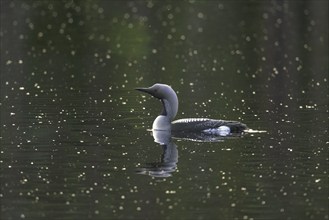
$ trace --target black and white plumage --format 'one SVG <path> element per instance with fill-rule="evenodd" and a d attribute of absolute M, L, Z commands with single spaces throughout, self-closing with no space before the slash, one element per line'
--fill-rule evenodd
<path fill-rule="evenodd" d="M 149 94 L 156 98 L 160 99 L 162 103 L 163 107 L 162 112 L 154 121 L 152 126 L 152 130 L 169 130 L 175 132 L 197 132 L 212 135 L 226 136 L 233 133 L 241 133 L 248 129 L 246 125 L 240 122 L 236 121 L 219 120 L 204 118 L 191 118 L 181 119 L 173 121 L 178 111 L 178 99 L 176 94 L 174 90 L 169 86 L 165 84 L 160 84 L 158 83 L 148 88 L 137 88 L 136 90 L 144 92 Z"/>
<path fill-rule="evenodd" d="M 217 129 L 221 127 L 225 126 L 229 128 L 231 133 L 240 133 L 247 129 L 247 127 L 245 124 L 235 121 L 220 120 L 204 118 L 190 118 L 186 119 L 182 119 L 176 120 L 172 122 L 172 130 L 175 131 L 197 131 L 206 132 L 210 133 L 213 129 Z"/>

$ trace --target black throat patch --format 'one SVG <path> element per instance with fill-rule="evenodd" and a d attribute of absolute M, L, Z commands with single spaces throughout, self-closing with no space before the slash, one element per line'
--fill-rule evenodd
<path fill-rule="evenodd" d="M 167 116 L 167 112 L 165 104 L 163 100 L 161 98 L 161 100 L 163 107 L 162 111 L 160 115 Z"/>

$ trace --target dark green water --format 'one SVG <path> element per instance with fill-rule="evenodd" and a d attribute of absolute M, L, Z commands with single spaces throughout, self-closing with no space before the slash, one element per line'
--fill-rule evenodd
<path fill-rule="evenodd" d="M 1 201 L 1 219 L 254 219 L 328 219 L 328 1 L 183 1 L 179 2 L 145 1 L 14 1 L 2 0 L 1 5 L 1 149 L 0 153 Z M 159 101 L 134 91 L 134 87 L 149 86 L 156 82 L 169 83 L 178 93 L 180 108 L 177 118 L 198 117 L 239 120 L 256 130 L 266 130 L 266 133 L 248 134 L 240 138 L 226 139 L 219 142 L 198 142 L 174 139 L 172 145 L 179 158 L 171 164 L 168 178 L 137 174 L 140 170 L 153 164 L 163 165 L 162 147 L 154 141 L 149 129 L 160 110 Z"/>

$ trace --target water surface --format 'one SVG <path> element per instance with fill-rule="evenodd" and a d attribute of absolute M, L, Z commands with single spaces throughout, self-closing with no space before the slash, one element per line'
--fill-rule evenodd
<path fill-rule="evenodd" d="M 324 1 L 303 2 L 299 1 L 273 1 L 266 3 L 255 1 L 238 2 L 220 1 L 185 1 L 174 3 L 151 1 L 125 2 L 117 1 L 6 1 L 1 3 L 1 194 L 1 219 L 150 219 L 328 219 L 328 3 Z M 192 117 L 205 117 L 243 121 L 254 130 L 266 130 L 266 133 L 249 134 L 236 138 L 228 138 L 215 142 L 200 142 L 173 138 L 170 149 L 178 156 L 171 160 L 167 177 L 139 174 L 146 167 L 163 166 L 166 150 L 156 143 L 149 129 L 160 110 L 160 101 L 134 91 L 134 87 L 149 86 L 156 82 L 169 83 L 178 93 L 180 106 L 177 118 Z"/>

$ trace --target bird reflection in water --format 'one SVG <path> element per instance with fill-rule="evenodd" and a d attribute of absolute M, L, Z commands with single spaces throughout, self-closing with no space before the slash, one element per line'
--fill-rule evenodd
<path fill-rule="evenodd" d="M 160 161 L 156 162 L 151 162 L 147 163 L 142 167 L 137 168 L 136 173 L 139 174 L 148 175 L 154 177 L 160 177 L 164 178 L 167 177 L 171 177 L 173 172 L 175 172 L 177 168 L 178 158 L 178 153 L 177 146 L 174 142 L 173 139 L 187 140 L 191 141 L 202 142 L 220 142 L 226 139 L 230 139 L 239 138 L 243 136 L 243 134 L 232 134 L 223 136 L 198 133 L 186 132 L 173 132 L 166 130 L 152 130 L 152 134 L 155 142 L 159 144 L 162 148 L 163 152 L 162 152 Z"/>
<path fill-rule="evenodd" d="M 171 137 L 171 132 L 169 131 L 163 131 L 153 130 L 152 133 L 155 142 L 159 144 L 162 148 L 163 151 L 161 156 L 161 160 L 158 162 L 154 162 L 146 163 L 144 167 L 141 167 L 136 170 L 137 174 L 142 174 L 151 176 L 156 177 L 170 177 L 177 167 L 178 157 L 178 152 L 176 144 L 173 141 Z"/>

